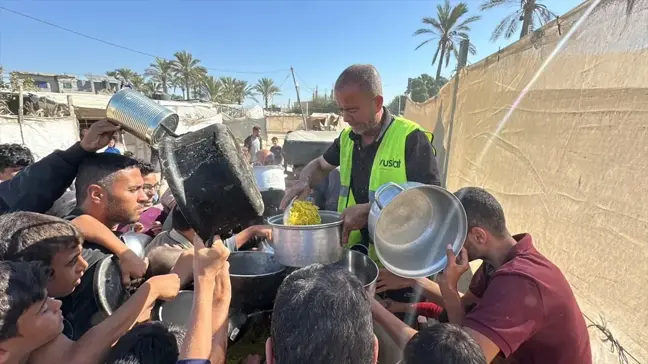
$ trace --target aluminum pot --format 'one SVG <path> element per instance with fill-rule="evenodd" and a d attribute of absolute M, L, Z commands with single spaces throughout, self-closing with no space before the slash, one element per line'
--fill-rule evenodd
<path fill-rule="evenodd" d="M 369 213 L 368 224 L 370 235 L 375 245 L 377 255 L 383 265 L 394 274 L 407 278 L 419 278 L 433 275 L 443 270 L 447 264 L 446 248 L 449 243 L 458 255 L 467 235 L 467 218 L 461 202 L 454 194 L 441 187 L 408 182 L 400 185 L 390 182 L 380 187 L 377 191 Z"/>
<path fill-rule="evenodd" d="M 269 218 L 268 223 L 272 228 L 272 246 L 277 261 L 283 265 L 290 267 L 303 267 L 315 263 L 328 264 L 336 262 L 343 258 L 345 251 L 341 244 L 342 230 L 342 221 L 340 213 L 333 211 L 319 210 L 322 221 L 322 224 L 295 226 L 283 224 L 283 214 Z"/>
<path fill-rule="evenodd" d="M 232 293 L 232 298 L 230 306 L 233 311 L 249 313 L 259 310 L 269 310 L 273 308 L 275 298 L 279 287 L 285 277 L 285 267 L 278 262 L 272 254 L 264 252 L 246 251 L 241 252 L 232 252 L 228 258 Z"/>
<path fill-rule="evenodd" d="M 126 131 L 155 147 L 165 135 L 173 135 L 179 124 L 179 118 L 177 114 L 168 109 L 140 93 L 131 89 L 125 88 L 114 94 L 111 98 L 106 109 L 106 115 L 108 120 L 121 126 Z"/>
<path fill-rule="evenodd" d="M 347 250 L 344 258 L 333 264 L 346 268 L 358 278 L 363 285 L 369 296 L 371 297 L 375 296 L 376 284 L 379 272 L 378 266 L 366 255 L 360 252 L 351 250 Z"/>

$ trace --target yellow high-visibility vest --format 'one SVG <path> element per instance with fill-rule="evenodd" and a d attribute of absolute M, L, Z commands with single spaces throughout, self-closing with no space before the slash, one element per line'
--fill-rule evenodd
<path fill-rule="evenodd" d="M 433 140 L 433 134 L 426 131 L 415 122 L 399 117 L 395 117 L 383 136 L 377 151 L 372 167 L 369 185 L 369 201 L 373 202 L 376 189 L 387 182 L 402 183 L 407 182 L 407 177 L 405 161 L 405 153 L 407 136 L 414 131 L 421 130 L 428 136 L 430 144 Z M 338 212 L 342 213 L 346 208 L 356 205 L 350 186 L 351 180 L 352 159 L 354 144 L 350 137 L 351 128 L 347 128 L 340 134 L 340 173 L 341 185 L 338 203 Z M 349 248 L 361 241 L 361 232 L 356 230 L 350 233 L 348 242 L 345 247 Z M 376 254 L 372 243 L 369 248 L 369 257 L 382 267 Z"/>

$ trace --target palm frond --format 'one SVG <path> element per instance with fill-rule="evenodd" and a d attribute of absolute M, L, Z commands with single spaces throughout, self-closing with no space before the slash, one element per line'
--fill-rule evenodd
<path fill-rule="evenodd" d="M 519 12 L 520 11 L 507 15 L 497 26 L 496 26 L 492 33 L 490 41 L 495 42 L 502 34 L 509 24 L 512 18 L 513 18 L 516 22 L 519 17 Z"/>
<path fill-rule="evenodd" d="M 432 38 L 430 39 L 428 39 L 419 44 L 415 49 L 416 50 L 417 50 L 426 44 L 432 41 L 437 40 Z"/>
<path fill-rule="evenodd" d="M 480 10 L 482 11 L 486 10 L 506 4 L 518 4 L 521 2 L 518 0 L 487 0 L 480 6 Z"/>

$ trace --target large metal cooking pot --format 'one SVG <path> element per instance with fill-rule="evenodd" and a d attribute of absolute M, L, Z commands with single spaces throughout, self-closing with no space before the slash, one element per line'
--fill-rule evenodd
<path fill-rule="evenodd" d="M 378 266 L 366 255 L 358 251 L 348 250 L 344 258 L 333 264 L 346 268 L 358 278 L 363 285 L 369 296 L 371 297 L 375 296 L 376 284 L 379 272 Z"/>
<path fill-rule="evenodd" d="M 267 310 L 272 309 L 278 289 L 285 277 L 285 267 L 278 262 L 272 254 L 264 252 L 245 251 L 231 253 L 228 259 L 230 266 L 230 276 L 232 291 L 232 298 L 230 306 L 234 311 L 240 311 L 247 313 L 259 310 Z"/>
<path fill-rule="evenodd" d="M 461 202 L 455 195 L 441 187 L 408 182 L 400 185 L 390 182 L 378 188 L 368 219 L 368 228 L 381 263 L 394 274 L 407 278 L 419 278 L 433 275 L 443 270 L 447 263 L 446 248 L 448 244 L 452 245 L 455 254 L 459 254 L 467 233 L 467 218 Z"/>
<path fill-rule="evenodd" d="M 343 221 L 339 212 L 322 210 L 319 212 L 322 220 L 322 224 L 296 226 L 283 224 L 283 214 L 269 218 L 268 223 L 272 228 L 272 246 L 274 250 L 274 255 L 278 262 L 289 267 L 303 267 L 315 263 L 328 264 L 336 262 L 343 258 L 345 251 L 341 244 L 342 226 Z"/>
<path fill-rule="evenodd" d="M 179 123 L 179 119 L 178 115 L 149 98 L 136 91 L 129 89 L 122 89 L 111 97 L 106 109 L 106 115 L 108 120 L 121 126 L 123 130 L 128 131 L 136 137 L 146 142 L 155 147 L 165 135 L 173 135 Z"/>

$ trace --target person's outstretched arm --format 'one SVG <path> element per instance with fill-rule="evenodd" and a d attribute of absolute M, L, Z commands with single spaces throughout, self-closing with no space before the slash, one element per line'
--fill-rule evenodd
<path fill-rule="evenodd" d="M 186 337 L 180 352 L 179 360 L 207 360 L 211 358 L 213 349 L 223 353 L 227 348 L 212 348 L 213 332 L 213 319 L 216 315 L 222 320 L 226 320 L 227 312 L 227 307 L 224 307 L 224 318 L 219 311 L 213 316 L 214 291 L 218 284 L 220 290 L 229 290 L 229 265 L 227 261 L 229 251 L 218 237 L 214 238 L 214 243 L 211 248 L 206 248 L 202 240 L 196 235 L 193 241 L 194 247 L 194 296 L 190 324 Z"/>
<path fill-rule="evenodd" d="M 79 167 L 88 154 L 92 153 L 106 146 L 114 133 L 120 128 L 105 120 L 94 123 L 86 134 L 81 142 L 75 144 L 64 151 L 56 151 L 27 167 L 11 179 L 0 184 L 0 213 L 19 211 L 26 211 L 44 213 L 50 209 L 56 200 L 60 198 L 75 178 Z"/>

